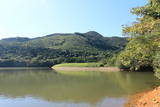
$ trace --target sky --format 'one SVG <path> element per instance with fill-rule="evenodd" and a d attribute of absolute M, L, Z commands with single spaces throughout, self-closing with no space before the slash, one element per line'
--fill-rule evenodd
<path fill-rule="evenodd" d="M 67 33 L 82 32 L 82 33 L 90 31 L 96 31 L 105 36 L 122 36 L 122 25 L 127 24 L 131 24 L 134 20 L 135 22 L 136 17 L 130 13 L 130 9 L 134 7 L 141 6 L 147 3 L 147 0 L 0 0 L 0 39 L 2 38 L 15 37 L 29 37 L 31 38 L 36 37 L 43 36 L 54 33 Z"/>

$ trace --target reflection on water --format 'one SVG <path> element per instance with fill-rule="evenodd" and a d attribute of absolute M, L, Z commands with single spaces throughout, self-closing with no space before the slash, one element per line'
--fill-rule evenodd
<path fill-rule="evenodd" d="M 120 98 L 116 99 L 112 98 L 114 99 L 111 98 L 105 99 L 94 105 L 92 105 L 86 102 L 74 103 L 70 101 L 65 101 L 57 102 L 59 101 L 50 102 L 45 100 L 39 99 L 28 97 L 24 98 L 18 98 L 12 99 L 6 98 L 8 99 L 0 98 L 0 105 L 3 107 L 117 107 L 118 104 L 118 107 L 123 107 L 123 105 L 125 102 L 125 100 L 121 98 L 120 100 Z"/>
<path fill-rule="evenodd" d="M 153 75 L 153 74 L 148 72 L 144 73 L 139 73 L 117 72 L 61 72 L 56 72 L 50 69 L 40 69 L 42 68 L 36 69 L 27 68 L 19 69 L 13 68 L 8 69 L 6 68 L 4 69 L 0 69 L 0 107 L 118 107 L 122 107 L 126 100 L 128 95 L 145 90 L 149 89 L 153 87 L 159 82 Z"/>

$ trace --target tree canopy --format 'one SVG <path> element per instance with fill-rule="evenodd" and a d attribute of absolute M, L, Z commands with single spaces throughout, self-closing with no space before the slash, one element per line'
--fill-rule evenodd
<path fill-rule="evenodd" d="M 117 61 L 120 67 L 128 69 L 132 71 L 137 71 L 145 69 L 151 70 L 152 69 L 158 71 L 159 71 L 160 65 L 160 22 L 160 0 L 150 0 L 147 4 L 141 7 L 132 8 L 131 13 L 137 15 L 138 17 L 136 21 L 131 25 L 127 26 L 124 26 L 123 31 L 125 35 L 130 36 L 128 45 L 127 46 L 124 51 L 120 54 Z"/>

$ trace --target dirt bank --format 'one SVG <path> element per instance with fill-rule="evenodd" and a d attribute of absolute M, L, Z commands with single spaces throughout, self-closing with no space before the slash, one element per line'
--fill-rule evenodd
<path fill-rule="evenodd" d="M 94 71 L 107 72 L 115 71 L 119 71 L 119 68 L 115 67 L 54 67 L 52 68 L 58 71 Z"/>
<path fill-rule="evenodd" d="M 130 97 L 129 102 L 124 106 L 127 107 L 160 107 L 160 87 L 155 88 L 154 90 L 146 91 L 148 92 L 139 93 Z"/>

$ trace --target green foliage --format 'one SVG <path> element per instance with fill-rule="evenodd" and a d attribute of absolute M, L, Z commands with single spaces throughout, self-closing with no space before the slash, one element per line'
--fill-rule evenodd
<path fill-rule="evenodd" d="M 38 67 L 36 66 L 45 67 L 50 67 L 56 64 L 65 63 L 72 63 L 97 62 L 105 58 L 106 58 L 106 54 L 111 54 L 115 52 L 118 52 L 124 48 L 127 42 L 126 38 L 107 38 L 107 39 L 98 33 L 96 32 L 91 31 L 91 32 L 84 33 L 64 34 L 56 34 L 48 35 L 43 37 L 31 39 L 25 38 L 9 38 L 1 40 L 0 41 L 0 67 L 8 67 L 19 66 Z M 125 41 L 123 44 L 121 40 Z"/>
<path fill-rule="evenodd" d="M 116 52 L 109 52 L 105 54 L 105 58 L 100 61 L 101 62 L 103 66 L 116 66 L 116 64 L 117 56 L 120 54 Z"/>
<path fill-rule="evenodd" d="M 152 70 L 148 68 L 150 68 L 154 67 L 153 66 L 153 57 L 155 54 L 155 53 L 152 42 L 148 39 L 148 36 L 138 36 L 140 37 L 136 37 L 131 40 L 130 41 L 127 46 L 125 50 L 119 55 L 118 59 L 118 63 L 121 69 L 122 68 L 128 69 L 132 71 L 142 70 L 146 68 L 147 68 L 149 69 L 147 70 Z"/>
<path fill-rule="evenodd" d="M 128 26 L 124 27 L 123 31 L 126 33 L 132 34 L 133 36 L 138 35 L 142 35 L 150 33 L 155 32 L 156 29 L 157 31 L 157 26 L 159 29 L 160 19 L 160 1 L 158 0 L 149 0 L 149 3 L 144 6 L 135 8 L 133 8 L 131 12 L 134 14 L 139 15 L 137 16 L 141 16 L 141 17 L 137 19 L 136 23 L 131 26 Z"/>
<path fill-rule="evenodd" d="M 151 70 L 159 71 L 160 65 L 160 41 L 160 1 L 158 0 L 150 0 L 150 2 L 144 6 L 135 8 L 132 9 L 132 13 L 142 17 L 138 18 L 137 22 L 131 26 L 125 26 L 123 30 L 125 34 L 130 35 L 131 35 L 129 42 L 126 48 L 119 56 L 117 61 L 120 68 L 124 69 L 128 69 L 132 71 Z M 157 75 L 159 74 L 157 71 Z"/>

